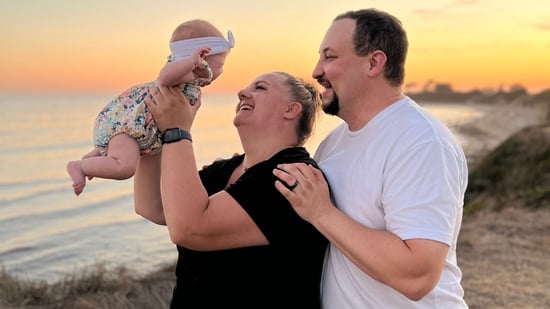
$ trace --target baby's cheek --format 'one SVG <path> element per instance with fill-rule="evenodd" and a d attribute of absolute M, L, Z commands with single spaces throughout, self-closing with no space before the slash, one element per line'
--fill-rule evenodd
<path fill-rule="evenodd" d="M 214 69 L 213 71 L 213 75 L 212 80 L 214 80 L 218 77 L 223 73 L 223 69 Z"/>

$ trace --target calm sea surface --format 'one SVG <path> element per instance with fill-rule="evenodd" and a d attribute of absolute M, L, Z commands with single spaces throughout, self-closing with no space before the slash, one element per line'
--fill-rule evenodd
<path fill-rule="evenodd" d="M 83 193 L 77 197 L 73 194 L 71 181 L 65 170 L 67 161 L 77 159 L 91 150 L 93 125 L 96 114 L 116 94 L 100 95 L 26 95 L 0 94 L 1 115 L 3 120 L 0 129 L 0 259 L 0 265 L 10 273 L 24 279 L 55 281 L 67 275 L 98 263 L 111 267 L 123 265 L 142 274 L 175 261 L 177 252 L 170 241 L 165 227 L 153 224 L 135 214 L 133 207 L 132 180 L 120 181 L 95 179 L 88 183 Z M 237 96 L 205 94 L 202 107 L 195 121 L 193 132 L 198 165 L 206 164 L 219 157 L 226 157 L 241 150 L 236 129 L 231 125 Z M 446 104 L 431 104 L 424 107 L 450 127 L 480 116 L 480 112 L 473 106 Z M 315 134 L 306 146 L 312 154 L 322 138 L 331 128 L 340 123 L 340 119 L 323 115 Z M 457 135 L 459 142 L 464 145 L 468 142 L 467 137 Z"/>

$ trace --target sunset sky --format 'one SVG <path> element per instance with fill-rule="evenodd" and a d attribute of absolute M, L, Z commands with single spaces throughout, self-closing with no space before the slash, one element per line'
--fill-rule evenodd
<path fill-rule="evenodd" d="M 233 92 L 243 87 L 259 74 L 274 70 L 287 71 L 308 79 L 317 60 L 319 45 L 327 28 L 337 14 L 360 8 L 375 7 L 392 13 L 402 21 L 409 37 L 409 53 L 406 70 L 406 83 L 420 88 L 432 81 L 451 84 L 455 90 L 508 88 L 513 85 L 521 85 L 533 93 L 550 88 L 550 1 L 534 0 L 511 1 L 485 0 L 350 1 L 244 0 L 176 1 L 110 0 L 77 1 L 73 0 L 0 0 L 0 92 L 99 92 L 118 93 L 132 85 L 154 80 L 169 54 L 168 43 L 173 29 L 183 21 L 196 18 L 209 20 L 225 34 L 230 28 L 235 35 L 236 45 L 227 60 L 224 74 L 204 91 L 211 92 Z"/>

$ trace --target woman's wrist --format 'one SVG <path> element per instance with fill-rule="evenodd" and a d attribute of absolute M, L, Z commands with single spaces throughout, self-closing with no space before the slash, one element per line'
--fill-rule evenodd
<path fill-rule="evenodd" d="M 171 128 L 164 130 L 161 134 L 161 140 L 163 144 L 177 142 L 181 140 L 188 140 L 192 142 L 192 138 L 191 134 L 187 131 L 179 128 Z"/>

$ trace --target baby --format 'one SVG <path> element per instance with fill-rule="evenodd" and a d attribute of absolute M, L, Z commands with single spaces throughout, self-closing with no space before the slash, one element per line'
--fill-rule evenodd
<path fill-rule="evenodd" d="M 70 161 L 67 165 L 67 170 L 73 182 L 73 190 L 76 195 L 80 195 L 86 184 L 86 177 L 89 181 L 94 177 L 119 180 L 131 178 L 134 174 L 141 154 L 156 154 L 160 152 L 162 146 L 160 133 L 152 116 L 145 105 L 144 100 L 149 94 L 149 88 L 155 85 L 164 86 L 180 86 L 192 105 L 198 100 L 200 95 L 200 88 L 209 84 L 222 74 L 225 59 L 234 45 L 234 38 L 229 30 L 227 41 L 218 29 L 208 22 L 201 20 L 193 20 L 182 23 L 174 30 L 170 42 L 171 55 L 155 81 L 131 87 L 105 106 L 96 119 L 94 130 L 94 140 L 95 148 L 78 161 Z"/>

